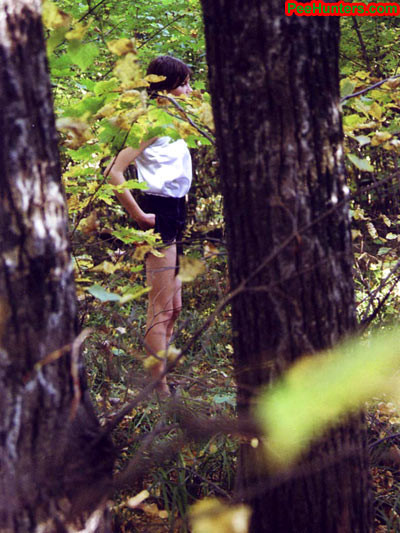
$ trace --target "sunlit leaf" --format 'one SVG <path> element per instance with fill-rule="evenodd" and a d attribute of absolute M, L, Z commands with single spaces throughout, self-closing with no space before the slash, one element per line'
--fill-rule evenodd
<path fill-rule="evenodd" d="M 372 166 L 368 160 L 366 159 L 361 159 L 355 155 L 353 154 L 347 154 L 347 156 L 352 163 L 360 170 L 364 171 L 371 172 L 374 170 Z"/>
<path fill-rule="evenodd" d="M 182 256 L 180 259 L 180 264 L 178 278 L 183 282 L 190 282 L 194 280 L 198 276 L 205 273 L 206 269 L 204 263 L 198 259 L 192 258 L 188 256 Z"/>
<path fill-rule="evenodd" d="M 63 27 L 68 27 L 72 21 L 72 17 L 64 12 L 58 8 L 56 4 L 50 0 L 44 0 L 42 7 L 42 18 L 44 26 L 48 29 L 57 29 Z"/>
<path fill-rule="evenodd" d="M 372 137 L 371 144 L 373 146 L 377 146 L 384 143 L 388 140 L 392 138 L 392 134 L 388 132 L 379 131 L 375 133 L 376 134 Z"/>
<path fill-rule="evenodd" d="M 55 70 L 54 61 L 56 58 L 51 55 L 54 50 L 64 41 L 66 32 L 68 31 L 68 26 L 62 26 L 57 28 L 50 33 L 49 37 L 46 42 L 47 52 L 50 62 L 53 60 L 52 67 L 53 74 Z M 60 62 L 65 58 L 57 58 Z"/>
<path fill-rule="evenodd" d="M 134 509 L 144 501 L 148 498 L 149 498 L 150 494 L 147 490 L 143 490 L 135 496 L 130 498 L 129 499 L 126 504 L 130 508 Z"/>
<path fill-rule="evenodd" d="M 373 102 L 369 110 L 369 113 L 375 118 L 379 120 L 382 118 L 383 109 L 382 108 L 377 102 Z"/>
<path fill-rule="evenodd" d="M 107 291 L 100 286 L 98 285 L 92 285 L 92 286 L 86 289 L 91 295 L 98 299 L 102 302 L 115 301 L 120 301 L 121 298 L 120 295 L 113 293 Z"/>
<path fill-rule="evenodd" d="M 390 78 L 384 85 L 391 89 L 395 89 L 399 87 L 400 85 L 400 78 L 398 77 L 396 78 Z"/>
<path fill-rule="evenodd" d="M 72 30 L 68 31 L 65 35 L 66 39 L 71 40 L 82 40 L 85 35 L 90 27 L 91 25 L 91 21 L 86 24 L 80 23 L 76 23 L 74 26 Z"/>
<path fill-rule="evenodd" d="M 340 85 L 340 89 L 341 97 L 344 97 L 349 95 L 353 93 L 356 86 L 356 83 L 352 81 L 348 78 L 345 78 L 341 80 Z"/>
<path fill-rule="evenodd" d="M 367 224 L 367 228 L 369 233 L 373 239 L 377 239 L 379 236 L 375 227 L 372 223 L 373 222 L 368 222 Z"/>
<path fill-rule="evenodd" d="M 99 50 L 97 45 L 93 43 L 82 44 L 76 41 L 72 41 L 68 52 L 71 59 L 73 63 L 83 70 L 85 70 L 92 65 L 94 60 L 99 54 Z"/>
<path fill-rule="evenodd" d="M 243 504 L 230 506 L 214 498 L 210 498 L 196 502 L 190 509 L 189 517 L 192 533 L 248 533 L 251 510 L 248 506 Z"/>
<path fill-rule="evenodd" d="M 160 365 L 161 361 L 162 363 L 162 358 L 159 358 L 155 356 L 151 355 L 145 358 L 143 362 L 143 365 L 146 370 L 150 370 L 156 366 Z"/>
<path fill-rule="evenodd" d="M 66 137 L 65 144 L 70 148 L 76 149 L 85 144 L 91 137 L 91 136 L 88 124 L 83 120 L 77 118 L 69 117 L 65 117 L 57 120 L 56 124 L 58 129 L 66 133 Z"/>
<path fill-rule="evenodd" d="M 132 80 L 137 79 L 141 77 L 141 70 L 136 57 L 133 53 L 128 53 L 118 60 L 116 65 L 113 71 L 116 76 L 124 83 L 128 83 Z"/>
<path fill-rule="evenodd" d="M 101 272 L 107 274 L 113 274 L 117 269 L 121 268 L 121 265 L 112 263 L 109 261 L 104 261 L 90 270 L 93 272 Z"/>
<path fill-rule="evenodd" d="M 367 136 L 363 135 L 362 135 L 355 137 L 357 141 L 360 145 L 360 146 L 364 146 L 371 143 L 371 138 Z"/>
<path fill-rule="evenodd" d="M 197 116 L 203 124 L 204 124 L 211 130 L 215 129 L 214 128 L 214 121 L 212 109 L 211 105 L 207 102 L 204 102 L 196 112 Z"/>
<path fill-rule="evenodd" d="M 78 227 L 79 230 L 88 235 L 95 233 L 98 231 L 100 223 L 97 217 L 97 215 L 96 211 L 92 211 L 88 217 L 82 219 L 79 224 Z"/>
<path fill-rule="evenodd" d="M 155 83 L 160 82 L 165 80 L 167 78 L 164 76 L 152 74 L 150 74 L 145 77 L 145 80 L 151 83 Z"/>
<path fill-rule="evenodd" d="M 114 40 L 107 43 L 107 46 L 110 51 L 111 52 L 116 55 L 121 56 L 125 55 L 129 53 L 136 53 L 135 45 L 135 41 L 133 39 L 121 38 L 123 39 Z"/>
<path fill-rule="evenodd" d="M 269 461 L 282 468 L 289 467 L 304 450 L 330 426 L 340 422 L 343 416 L 360 409 L 369 398 L 383 393 L 394 394 L 398 391 L 400 380 L 395 371 L 400 365 L 400 328 L 391 331 L 376 334 L 366 341 L 354 340 L 341 345 L 326 353 L 303 358 L 290 369 L 277 384 L 261 395 L 255 414 L 263 426 L 267 439 L 265 450 Z"/>
<path fill-rule="evenodd" d="M 151 290 L 150 287 L 142 287 L 129 291 L 122 296 L 120 300 L 120 304 L 122 305 L 128 302 L 139 298 L 143 295 L 148 293 Z"/>

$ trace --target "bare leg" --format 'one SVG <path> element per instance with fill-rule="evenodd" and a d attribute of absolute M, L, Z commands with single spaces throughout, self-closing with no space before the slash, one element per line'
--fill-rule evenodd
<path fill-rule="evenodd" d="M 168 322 L 166 336 L 167 346 L 169 346 L 172 336 L 175 323 L 178 317 L 182 307 L 182 283 L 180 279 L 175 276 L 175 282 L 173 298 L 173 310 L 171 320 Z"/>
<path fill-rule="evenodd" d="M 176 292 L 176 279 L 175 275 L 176 255 L 176 245 L 171 245 L 163 251 L 164 257 L 159 257 L 149 254 L 146 260 L 146 269 L 147 283 L 151 288 L 149 295 L 146 332 L 145 341 L 148 349 L 148 353 L 153 355 L 166 350 L 169 338 L 172 332 L 171 323 L 174 319 L 174 296 Z M 158 378 L 165 370 L 166 363 L 162 361 L 151 368 L 151 374 L 154 379 Z M 164 376 L 158 386 L 158 390 L 163 394 L 169 394 L 166 376 Z"/>

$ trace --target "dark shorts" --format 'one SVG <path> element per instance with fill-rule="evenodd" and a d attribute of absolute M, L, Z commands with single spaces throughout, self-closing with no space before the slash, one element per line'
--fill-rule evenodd
<path fill-rule="evenodd" d="M 185 197 L 179 198 L 166 197 L 148 194 L 142 194 L 138 202 L 145 213 L 155 213 L 155 232 L 160 233 L 163 243 L 167 245 L 175 242 L 177 246 L 177 254 L 182 256 L 183 252 L 182 239 L 186 221 L 186 206 Z"/>

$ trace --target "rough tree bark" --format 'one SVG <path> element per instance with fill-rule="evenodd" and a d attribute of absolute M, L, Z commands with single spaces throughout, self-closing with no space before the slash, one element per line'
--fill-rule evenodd
<path fill-rule="evenodd" d="M 341 122 L 338 107 L 338 52 L 339 30 L 337 17 L 285 17 L 283 0 L 250 0 L 244 4 L 238 0 L 202 0 L 204 15 L 208 59 L 224 198 L 232 290 L 247 280 L 246 289 L 234 300 L 232 308 L 234 342 L 240 408 L 246 412 L 253 394 L 261 384 L 269 383 L 301 355 L 314 353 L 332 346 L 355 327 L 355 310 L 352 280 L 352 256 L 344 174 Z M 357 419 L 329 434 L 296 469 L 294 474 L 284 481 L 271 478 L 261 469 L 255 470 L 256 452 L 246 445 L 242 447 L 239 485 L 254 508 L 251 532 L 357 533 L 370 531 L 370 508 L 368 496 L 368 469 L 363 426 Z"/>
<path fill-rule="evenodd" d="M 0 5 L 0 259 L 0 407 L 0 531 L 5 532 L 33 532 L 50 533 L 75 530 L 91 532 L 108 531 L 104 502 L 112 468 L 112 451 L 108 440 L 99 439 L 99 426 L 86 391 L 79 354 L 76 305 L 72 266 L 67 235 L 65 203 L 61 186 L 57 141 L 40 15 L 41 0 L 1 0 Z"/>

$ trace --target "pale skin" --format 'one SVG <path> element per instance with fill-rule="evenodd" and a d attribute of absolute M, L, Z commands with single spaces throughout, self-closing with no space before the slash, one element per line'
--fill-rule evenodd
<path fill-rule="evenodd" d="M 147 351 L 151 356 L 166 350 L 170 343 L 173 332 L 174 324 L 182 307 L 181 282 L 176 275 L 176 257 L 177 251 L 176 244 L 172 244 L 162 250 L 163 257 L 158 257 L 150 253 L 146 258 L 146 282 L 150 288 L 148 303 L 145 342 Z M 143 151 L 155 141 L 154 138 L 140 144 L 139 148 L 135 149 L 129 147 L 125 148 L 111 161 L 106 170 L 106 174 L 113 185 L 120 185 L 125 182 L 124 173 L 127 169 Z M 155 215 L 151 213 L 146 213 L 142 210 L 129 190 L 124 190 L 124 192 L 115 194 L 127 212 L 138 224 L 141 229 L 149 229 L 155 227 Z M 164 360 L 153 366 L 151 370 L 151 375 L 154 379 L 158 379 L 157 389 L 163 395 L 169 395 L 169 389 L 165 372 L 166 364 Z M 188 77 L 181 86 L 169 91 L 171 95 L 178 96 L 185 94 L 190 94 L 191 90 Z"/>

